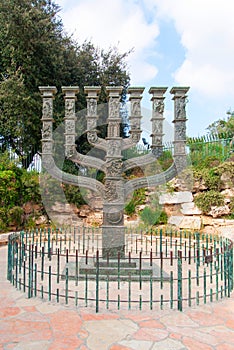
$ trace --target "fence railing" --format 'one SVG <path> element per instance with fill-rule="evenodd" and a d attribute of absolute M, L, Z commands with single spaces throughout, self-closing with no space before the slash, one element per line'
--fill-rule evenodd
<path fill-rule="evenodd" d="M 149 310 L 170 308 L 182 311 L 184 307 L 204 304 L 230 296 L 233 289 L 233 243 L 228 239 L 219 236 L 205 235 L 195 232 L 164 230 L 150 230 L 147 235 L 140 231 L 126 230 L 125 257 L 114 260 L 109 257 L 102 258 L 102 239 L 100 229 L 84 228 L 78 228 L 73 231 L 51 230 L 39 230 L 27 232 L 23 232 L 9 236 L 8 249 L 8 279 L 16 288 L 25 292 L 28 298 L 36 297 L 76 307 L 92 307 L 98 312 L 104 309 L 116 310 L 125 309 Z"/>

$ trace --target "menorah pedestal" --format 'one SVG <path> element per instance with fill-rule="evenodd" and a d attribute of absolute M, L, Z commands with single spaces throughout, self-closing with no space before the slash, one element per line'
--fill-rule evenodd
<path fill-rule="evenodd" d="M 109 258 L 110 259 L 118 259 L 118 256 L 123 259 L 125 256 L 125 227 L 123 226 L 102 226 L 102 257 L 105 259 Z"/>

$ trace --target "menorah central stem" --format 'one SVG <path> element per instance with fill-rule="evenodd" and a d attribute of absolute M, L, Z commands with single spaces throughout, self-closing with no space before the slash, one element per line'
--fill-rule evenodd
<path fill-rule="evenodd" d="M 105 169 L 106 176 L 105 179 L 105 191 L 103 199 L 103 214 L 102 237 L 102 242 L 103 246 L 102 251 L 103 257 L 117 258 L 118 254 L 122 257 L 124 256 L 125 240 L 124 217 L 124 205 L 125 201 L 124 194 L 124 181 L 122 177 L 123 168 L 122 153 L 121 151 L 122 147 L 122 139 L 120 136 L 120 126 L 121 122 L 120 111 L 120 95 L 123 87 L 107 87 L 108 99 L 108 117 L 107 121 L 108 127 L 106 140 L 107 146 Z"/>

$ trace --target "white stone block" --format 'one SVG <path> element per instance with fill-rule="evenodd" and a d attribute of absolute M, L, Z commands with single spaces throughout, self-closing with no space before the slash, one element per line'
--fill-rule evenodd
<path fill-rule="evenodd" d="M 193 202 L 193 196 L 191 192 L 187 191 L 184 191 L 182 192 L 166 193 L 161 195 L 159 198 L 159 203 L 163 205 L 166 204 L 174 204 L 189 203 Z"/>
<path fill-rule="evenodd" d="M 181 212 L 184 215 L 201 215 L 202 213 L 202 211 L 196 206 L 195 206 L 194 202 L 190 203 L 182 203 L 181 206 L 182 207 Z"/>

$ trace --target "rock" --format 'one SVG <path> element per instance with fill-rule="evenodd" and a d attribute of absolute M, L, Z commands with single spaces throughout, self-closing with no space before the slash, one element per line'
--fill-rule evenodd
<path fill-rule="evenodd" d="M 35 221 L 36 225 L 41 225 L 47 223 L 47 221 L 48 221 L 46 216 L 44 215 L 39 216 L 36 220 L 35 218 Z"/>
<path fill-rule="evenodd" d="M 208 225 L 204 227 L 202 231 L 204 234 L 209 234 L 207 235 L 213 234 L 211 235 L 216 234 L 218 233 L 217 227 L 216 229 L 214 226 L 210 226 Z"/>
<path fill-rule="evenodd" d="M 82 218 L 87 217 L 90 215 L 91 211 L 90 207 L 87 205 L 83 205 L 80 209 L 79 213 L 79 217 L 84 217 Z"/>
<path fill-rule="evenodd" d="M 183 219 L 180 224 L 179 228 L 185 229 L 189 229 L 200 230 L 201 228 L 201 219 L 200 217 L 196 217 L 190 216 L 192 217 L 186 216 L 188 217 L 183 217 Z"/>
<path fill-rule="evenodd" d="M 189 217 L 179 216 L 173 216 L 168 219 L 168 224 L 174 225 L 179 228 L 184 229 L 190 229 L 199 230 L 201 227 L 201 218 L 199 217 L 195 217 L 191 216 Z"/>
<path fill-rule="evenodd" d="M 199 180 L 195 181 L 194 180 L 193 188 L 192 192 L 195 193 L 206 190 L 207 189 L 207 185 L 206 187 L 204 180 L 198 181 Z"/>
<path fill-rule="evenodd" d="M 168 224 L 170 225 L 174 225 L 178 227 L 179 227 L 181 222 L 182 222 L 183 218 L 183 216 L 172 216 L 168 218 Z"/>
<path fill-rule="evenodd" d="M 24 204 L 23 207 L 24 213 L 27 215 L 31 214 L 33 211 L 33 206 L 31 202 L 28 202 Z"/>
<path fill-rule="evenodd" d="M 221 176 L 221 189 L 228 189 L 233 187 L 233 175 L 232 175 L 228 172 L 223 172 Z"/>
<path fill-rule="evenodd" d="M 221 192 L 221 193 L 224 197 L 224 202 L 225 204 L 229 204 L 231 201 L 231 200 L 234 196 L 234 190 L 232 189 L 226 188 L 228 189 L 226 189 L 222 191 Z"/>
<path fill-rule="evenodd" d="M 166 213 L 168 217 L 173 216 L 181 216 L 181 205 L 179 204 L 167 204 L 165 205 L 164 206 L 164 210 Z"/>
<path fill-rule="evenodd" d="M 191 202 L 193 201 L 193 197 L 191 192 L 187 191 L 183 191 L 185 192 L 180 192 L 168 193 L 162 194 L 159 198 L 159 203 L 163 205 L 166 204 L 178 204 Z"/>
<path fill-rule="evenodd" d="M 138 211 L 142 211 L 146 206 L 147 205 L 144 204 L 136 206 L 136 210 Z"/>
<path fill-rule="evenodd" d="M 203 216 L 205 215 L 201 216 L 202 224 L 205 226 L 212 226 L 213 224 L 213 219 L 209 216 Z"/>
<path fill-rule="evenodd" d="M 202 213 L 202 212 L 193 202 L 191 203 L 182 203 L 181 208 L 182 206 L 181 213 L 184 215 L 201 215 Z"/>
<path fill-rule="evenodd" d="M 226 205 L 222 206 L 213 206 L 208 214 L 209 215 L 210 215 L 214 218 L 220 217 L 224 215 L 228 215 L 230 212 L 230 210 L 228 206 Z"/>

